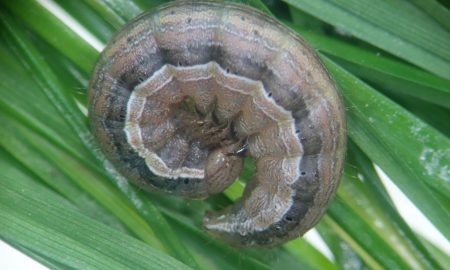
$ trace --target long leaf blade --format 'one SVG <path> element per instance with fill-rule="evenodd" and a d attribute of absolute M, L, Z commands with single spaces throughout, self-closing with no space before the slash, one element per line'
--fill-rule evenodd
<path fill-rule="evenodd" d="M 120 233 L 83 215 L 66 201 L 33 182 L 22 179 L 11 179 L 1 175 L 0 188 L 0 238 L 12 243 L 22 245 L 42 255 L 50 255 L 71 268 L 97 269 L 190 269 L 181 263 L 141 242 Z M 34 211 L 27 210 L 31 205 Z"/>
<path fill-rule="evenodd" d="M 333 0 L 329 1 L 323 0 L 312 1 L 304 0 L 284 0 L 285 2 L 309 13 L 334 26 L 406 60 L 445 78 L 450 79 L 450 33 L 434 20 L 421 10 L 407 1 L 382 1 L 360 0 Z"/>

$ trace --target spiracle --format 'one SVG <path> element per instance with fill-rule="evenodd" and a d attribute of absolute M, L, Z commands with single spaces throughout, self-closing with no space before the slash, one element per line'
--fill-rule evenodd
<path fill-rule="evenodd" d="M 253 158 L 256 170 L 253 177 L 246 185 L 243 196 L 233 205 L 219 212 L 207 213 L 204 218 L 204 226 L 208 232 L 237 246 L 274 246 L 303 234 L 317 223 L 335 193 L 342 171 L 346 146 L 346 139 L 344 107 L 335 85 L 316 54 L 301 37 L 274 19 L 252 8 L 239 4 L 202 1 L 185 1 L 170 3 L 144 13 L 125 25 L 110 41 L 98 61 L 90 83 L 89 100 L 89 115 L 93 131 L 103 151 L 120 172 L 143 189 L 193 198 L 204 198 L 223 191 L 239 176 L 245 157 Z"/>

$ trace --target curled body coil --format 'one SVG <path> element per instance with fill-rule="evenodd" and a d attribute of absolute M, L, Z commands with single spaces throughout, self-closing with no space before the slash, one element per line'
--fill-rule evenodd
<path fill-rule="evenodd" d="M 256 169 L 253 178 L 248 183 L 241 199 L 222 212 L 205 214 L 204 225 L 209 232 L 239 246 L 274 246 L 301 235 L 317 223 L 330 199 L 334 196 L 342 171 L 346 145 L 345 117 L 342 102 L 335 85 L 316 54 L 301 37 L 275 20 L 256 10 L 239 4 L 195 1 L 170 3 L 140 15 L 117 33 L 104 50 L 97 64 L 90 84 L 89 101 L 89 114 L 93 131 L 106 155 L 121 172 L 136 184 L 144 188 L 192 198 L 203 198 L 222 191 L 234 181 L 242 169 L 244 156 L 248 156 L 254 159 Z"/>

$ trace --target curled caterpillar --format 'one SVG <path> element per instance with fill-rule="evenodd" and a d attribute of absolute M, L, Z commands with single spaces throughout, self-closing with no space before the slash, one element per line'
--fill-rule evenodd
<path fill-rule="evenodd" d="M 203 226 L 212 234 L 238 246 L 274 246 L 303 234 L 318 222 L 330 200 L 334 196 L 342 171 L 346 146 L 345 118 L 343 105 L 335 85 L 316 54 L 301 37 L 272 18 L 252 8 L 238 4 L 203 1 L 173 2 L 143 14 L 127 24 L 112 38 L 98 61 L 90 83 L 89 102 L 89 113 L 92 129 L 106 155 L 122 174 L 144 189 L 193 198 L 204 198 L 223 191 L 239 176 L 245 156 L 253 158 L 256 169 L 252 179 L 247 183 L 243 196 L 232 206 L 220 212 L 206 213 Z"/>

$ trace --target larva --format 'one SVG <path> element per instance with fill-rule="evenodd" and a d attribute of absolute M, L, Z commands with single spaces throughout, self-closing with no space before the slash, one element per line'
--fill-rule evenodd
<path fill-rule="evenodd" d="M 301 235 L 316 224 L 336 190 L 342 171 L 346 145 L 345 118 L 343 105 L 334 83 L 314 52 L 301 37 L 272 18 L 252 8 L 238 4 L 201 1 L 173 2 L 143 14 L 127 24 L 110 41 L 98 61 L 90 84 L 89 101 L 89 114 L 93 132 L 106 155 L 121 172 L 136 184 L 145 189 L 193 198 L 202 198 L 221 192 L 235 180 L 242 168 L 244 155 L 253 158 L 256 168 L 254 176 L 248 183 L 241 199 L 219 213 L 206 213 L 203 226 L 212 234 L 238 246 L 274 246 Z"/>

